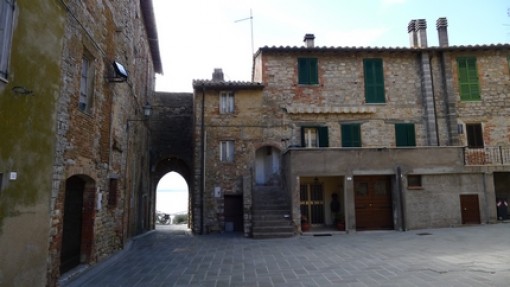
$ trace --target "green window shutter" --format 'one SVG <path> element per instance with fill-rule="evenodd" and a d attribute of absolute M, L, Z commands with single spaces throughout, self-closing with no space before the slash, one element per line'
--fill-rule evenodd
<path fill-rule="evenodd" d="M 361 140 L 360 125 L 358 124 L 343 124 L 342 126 L 341 124 L 342 142 L 342 147 L 361 147 Z"/>
<path fill-rule="evenodd" d="M 385 103 L 384 84 L 383 63 L 382 59 L 363 59 L 364 70 L 365 92 L 365 97 L 366 103 Z"/>
<path fill-rule="evenodd" d="M 318 84 L 318 62 L 317 58 L 298 58 L 298 83 L 301 84 Z"/>
<path fill-rule="evenodd" d="M 395 124 L 395 128 L 396 144 L 397 147 L 412 146 L 416 146 L 415 133 L 415 129 L 414 124 Z"/>
<path fill-rule="evenodd" d="M 476 64 L 476 57 L 459 57 L 457 59 L 458 71 L 459 89 L 461 100 L 466 101 L 480 101 L 480 91 L 478 75 Z"/>
<path fill-rule="evenodd" d="M 328 129 L 327 127 L 317 127 L 318 131 L 319 143 L 319 147 L 327 147 L 329 146 Z"/>
<path fill-rule="evenodd" d="M 309 61 L 310 76 L 309 81 L 310 84 L 318 84 L 318 66 L 317 59 L 315 58 L 310 58 Z"/>

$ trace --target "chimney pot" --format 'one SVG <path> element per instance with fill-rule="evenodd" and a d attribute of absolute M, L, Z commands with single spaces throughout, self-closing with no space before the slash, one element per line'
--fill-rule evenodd
<path fill-rule="evenodd" d="M 447 29 L 448 24 L 447 22 L 447 18 L 445 17 L 440 17 L 436 22 L 436 27 L 438 32 L 439 42 L 439 46 L 442 47 L 448 47 L 449 45 Z"/>
<path fill-rule="evenodd" d="M 411 48 L 413 48 L 417 46 L 417 40 L 415 28 L 416 24 L 416 20 L 411 20 L 408 25 L 408 30 L 410 45 Z"/>
<path fill-rule="evenodd" d="M 418 47 L 425 48 L 427 47 L 427 37 L 426 30 L 427 26 L 426 21 L 425 19 L 419 19 L 417 20 L 416 21 L 415 28 L 417 39 L 417 41 Z"/>
<path fill-rule="evenodd" d="M 305 42 L 307 48 L 313 48 L 314 46 L 314 41 L 315 37 L 314 34 L 305 34 L 304 38 L 304 42 Z"/>
<path fill-rule="evenodd" d="M 224 77 L 223 72 L 221 68 L 215 68 L 213 73 L 212 76 L 212 81 L 215 82 L 220 82 L 224 81 Z"/>

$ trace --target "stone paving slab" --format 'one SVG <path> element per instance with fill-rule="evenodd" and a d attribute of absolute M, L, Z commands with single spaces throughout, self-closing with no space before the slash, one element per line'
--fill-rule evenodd
<path fill-rule="evenodd" d="M 62 283 L 63 287 L 86 286 L 211 286 L 266 286 L 270 287 L 299 286 L 347 286 L 351 287 L 386 286 L 510 286 L 510 224 L 497 224 L 401 232 L 395 231 L 371 231 L 329 236 L 299 236 L 281 239 L 250 239 L 234 234 L 221 234 L 202 236 L 193 236 L 181 229 L 173 227 L 154 231 L 133 241 L 128 250 L 105 263 L 99 264 L 73 279 Z"/>

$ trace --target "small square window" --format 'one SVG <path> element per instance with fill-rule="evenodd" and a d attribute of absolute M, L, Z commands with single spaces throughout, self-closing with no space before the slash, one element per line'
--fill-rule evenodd
<path fill-rule="evenodd" d="M 234 92 L 230 91 L 225 91 L 220 93 L 220 107 L 219 105 L 220 110 L 220 114 L 230 114 L 234 113 L 234 107 L 235 109 L 234 100 Z"/>
<path fill-rule="evenodd" d="M 230 140 L 226 140 L 228 141 L 221 141 L 220 144 L 220 161 L 225 162 L 233 162 L 234 160 L 234 141 Z"/>
<path fill-rule="evenodd" d="M 422 180 L 421 175 L 408 175 L 407 178 L 408 188 L 421 188 L 422 186 Z"/>

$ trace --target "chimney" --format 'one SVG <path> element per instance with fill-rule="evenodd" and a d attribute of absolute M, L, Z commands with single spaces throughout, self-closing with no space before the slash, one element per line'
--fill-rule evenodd
<path fill-rule="evenodd" d="M 447 28 L 448 25 L 446 17 L 441 17 L 436 21 L 436 25 L 438 33 L 439 41 L 439 46 L 442 47 L 447 47 L 449 46 Z"/>
<path fill-rule="evenodd" d="M 221 68 L 215 68 L 213 73 L 212 76 L 212 81 L 215 82 L 222 82 L 224 81 L 224 77 L 223 72 Z"/>
<path fill-rule="evenodd" d="M 416 22 L 416 20 L 411 20 L 408 25 L 408 30 L 410 45 L 411 48 L 413 48 L 417 47 L 417 40 L 415 28 Z"/>
<path fill-rule="evenodd" d="M 305 44 L 306 42 L 306 47 L 309 48 L 313 48 L 314 46 L 314 41 L 315 37 L 314 34 L 305 34 L 304 39 Z"/>
<path fill-rule="evenodd" d="M 417 46 L 421 48 L 426 48 L 427 46 L 427 37 L 426 30 L 427 26 L 426 21 L 425 19 L 418 19 L 415 24 L 415 28 L 417 39 Z"/>

